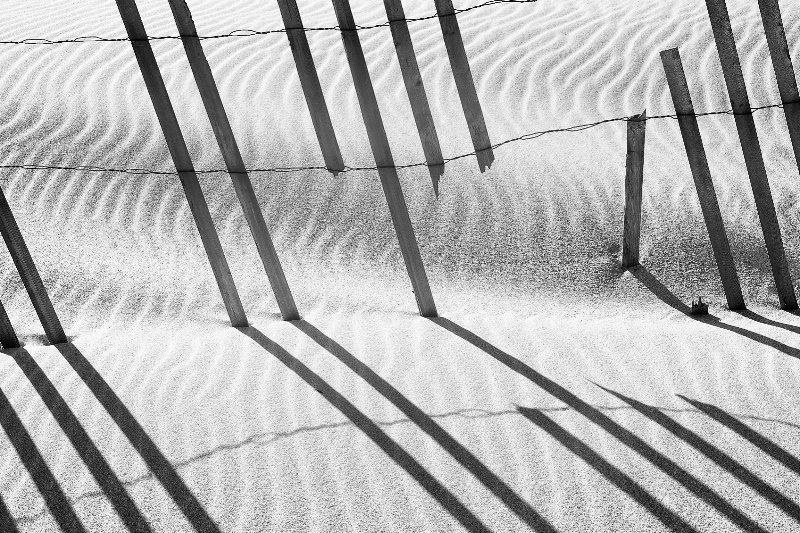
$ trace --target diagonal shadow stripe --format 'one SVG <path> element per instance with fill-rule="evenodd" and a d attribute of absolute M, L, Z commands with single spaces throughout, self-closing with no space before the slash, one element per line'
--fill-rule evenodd
<path fill-rule="evenodd" d="M 242 327 L 237 329 L 279 360 L 283 364 L 316 390 L 345 416 L 414 479 L 446 510 L 464 527 L 469 531 L 490 531 L 456 496 L 445 487 L 404 449 L 387 435 L 375 422 L 365 415 L 323 379 L 278 344 L 253 327 Z"/>
<path fill-rule="evenodd" d="M 0 530 L 4 533 L 19 533 L 16 523 L 4 501 L 0 497 Z"/>
<path fill-rule="evenodd" d="M 58 391 L 29 353 L 23 347 L 9 352 L 27 377 L 71 443 L 98 483 L 100 487 L 130 531 L 138 533 L 151 533 L 152 529 L 110 466 Z"/>
<path fill-rule="evenodd" d="M 518 407 L 518 411 L 529 420 L 545 431 L 621 490 L 646 509 L 662 523 L 673 531 L 684 532 L 696 532 L 696 529 L 668 508 L 631 478 L 610 463 L 584 443 L 537 409 Z"/>
<path fill-rule="evenodd" d="M 783 448 L 754 430 L 736 418 L 716 406 L 691 399 L 681 395 L 676 396 L 687 402 L 719 423 L 727 427 L 747 440 L 787 468 L 800 475 L 800 460 Z"/>
<path fill-rule="evenodd" d="M 16 451 L 37 487 L 53 517 L 64 532 L 73 533 L 82 533 L 86 531 L 81 523 L 63 491 L 23 424 L 11 405 L 4 393 L 0 389 L 0 423 Z"/>
<path fill-rule="evenodd" d="M 494 346 L 477 335 L 448 319 L 440 317 L 428 319 L 483 351 L 512 370 L 520 374 L 600 427 L 668 475 L 742 529 L 762 533 L 768 533 L 765 529 L 729 503 L 717 493 L 670 459 L 655 449 L 642 439 L 560 385 L 536 371 L 518 359 Z"/>
<path fill-rule="evenodd" d="M 54 345 L 88 387 L 127 438 L 191 524 L 198 532 L 221 533 L 219 528 L 190 490 L 175 469 L 109 385 L 79 350 L 71 342 Z"/>
<path fill-rule="evenodd" d="M 469 471 L 513 512 L 530 527 L 537 531 L 552 532 L 556 529 L 501 479 L 429 416 L 383 378 L 349 352 L 338 343 L 304 320 L 291 322 L 293 325 L 342 362 L 388 400 L 451 455 L 463 467 Z"/>
<path fill-rule="evenodd" d="M 640 402 L 593 382 L 598 387 L 631 405 L 634 409 L 693 447 L 719 466 L 727 471 L 742 483 L 749 487 L 773 504 L 794 520 L 800 522 L 800 506 L 771 486 L 727 454 L 715 447 L 695 433 L 653 407 Z"/>

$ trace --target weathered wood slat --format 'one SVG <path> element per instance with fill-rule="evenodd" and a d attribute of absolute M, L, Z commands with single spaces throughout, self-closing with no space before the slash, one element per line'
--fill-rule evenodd
<path fill-rule="evenodd" d="M 464 113 L 466 118 L 473 145 L 481 172 L 490 167 L 494 160 L 494 156 L 480 103 L 478 97 L 465 48 L 453 5 L 451 0 L 434 0 L 446 48 Z"/>
<path fill-rule="evenodd" d="M 42 325 L 48 340 L 52 345 L 67 342 L 67 338 L 23 237 L 6 198 L 2 190 L 0 190 L 0 231 L 26 290 Z M 8 335 L 9 342 L 13 342 L 12 336 Z"/>
<path fill-rule="evenodd" d="M 705 0 L 718 52 L 750 181 L 775 281 L 781 309 L 790 310 L 799 308 L 797 302 L 785 253 L 778 220 L 750 104 L 727 9 L 725 0 Z"/>
<path fill-rule="evenodd" d="M 365 59 L 348 0 L 333 0 L 338 23 L 341 29 L 341 35 L 371 147 L 395 228 L 402 253 L 421 315 L 427 317 L 437 317 L 437 312 L 399 180 Z"/>
<path fill-rule="evenodd" d="M 622 264 L 626 268 L 639 264 L 643 170 L 646 121 L 646 111 L 638 115 L 630 118 L 627 124 L 627 145 L 625 191 L 625 210 L 623 226 L 623 241 Z"/>
<path fill-rule="evenodd" d="M 296 0 L 278 0 L 279 6 L 301 85 L 327 169 L 335 175 L 344 170 L 344 164 L 339 145 L 332 124 L 313 58 L 303 26 Z"/>
<path fill-rule="evenodd" d="M 417 60 L 401 0 L 384 0 L 385 9 L 387 14 L 400 67 L 425 157 L 431 177 L 435 193 L 438 195 L 438 185 L 440 176 L 444 174 L 444 162 L 438 137 Z"/>
<path fill-rule="evenodd" d="M 246 219 L 284 320 L 295 320 L 300 318 L 298 311 L 259 204 L 246 169 L 210 67 L 197 34 L 196 28 L 185 0 L 169 0 L 170 5 L 197 85 L 221 152 Z"/>
<path fill-rule="evenodd" d="M 694 109 L 678 49 L 674 48 L 660 52 L 661 57 L 686 151 L 704 218 L 729 308 L 733 310 L 745 309 L 745 305 L 739 281 L 725 229 Z"/>
<path fill-rule="evenodd" d="M 4 350 L 5 349 L 15 348 L 20 346 L 20 342 L 16 334 L 12 324 L 4 306 L 0 303 L 0 344 Z"/>
<path fill-rule="evenodd" d="M 758 0 L 759 7 L 779 91 L 794 153 L 798 170 L 800 170 L 800 95 L 790 54 L 780 10 L 778 0 Z"/>
<path fill-rule="evenodd" d="M 172 158 L 177 171 L 204 247 L 232 324 L 237 327 L 247 326 L 247 319 L 226 259 L 198 180 L 188 151 L 154 54 L 143 25 L 135 0 L 116 0 L 125 27 Z"/>

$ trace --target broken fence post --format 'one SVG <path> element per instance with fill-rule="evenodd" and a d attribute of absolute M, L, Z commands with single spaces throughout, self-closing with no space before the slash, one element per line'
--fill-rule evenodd
<path fill-rule="evenodd" d="M 646 117 L 646 110 L 640 114 L 629 118 L 627 125 L 627 148 L 625 186 L 625 208 L 623 229 L 622 267 L 631 267 L 639 264 L 642 192 Z"/>
<path fill-rule="evenodd" d="M 236 327 L 247 326 L 247 320 L 232 276 L 197 177 L 183 136 L 139 12 L 134 0 L 116 0 L 117 5 L 133 49 L 172 158 L 177 171 L 204 247 L 232 324 Z"/>
<path fill-rule="evenodd" d="M 387 14 L 402 75 L 432 181 L 435 193 L 438 197 L 438 184 L 440 176 L 444 174 L 444 162 L 438 137 L 417 60 L 401 0 L 384 0 L 385 9 Z"/>
<path fill-rule="evenodd" d="M 660 54 L 674 106 L 702 211 L 729 308 L 733 310 L 745 309 L 745 305 L 739 281 L 718 203 L 701 136 L 678 49 L 674 48 L 660 52 Z"/>
<path fill-rule="evenodd" d="M 494 160 L 494 156 L 487 130 L 482 110 L 478 97 L 465 48 L 453 5 L 452 0 L 435 0 L 436 9 L 449 59 L 455 80 L 456 86 L 467 122 L 473 145 L 481 172 L 490 167 Z"/>
<path fill-rule="evenodd" d="M 797 309 L 798 305 L 792 283 L 782 240 L 781 233 L 750 104 L 726 5 L 725 0 L 705 0 L 718 52 L 751 185 L 772 269 L 781 308 L 789 310 Z"/>
<path fill-rule="evenodd" d="M 258 201 L 241 155 L 210 67 L 197 34 L 186 0 L 169 0 L 170 5 L 197 85 L 219 147 L 231 178 L 236 193 L 257 248 L 259 254 L 284 320 L 295 320 L 300 318 L 297 308 Z"/>
<path fill-rule="evenodd" d="M 397 235 L 400 247 L 417 302 L 420 314 L 425 317 L 436 317 L 437 312 L 412 225 L 377 102 L 361 44 L 348 0 L 333 0 L 341 36 L 355 86 L 357 97 L 378 171 Z"/>

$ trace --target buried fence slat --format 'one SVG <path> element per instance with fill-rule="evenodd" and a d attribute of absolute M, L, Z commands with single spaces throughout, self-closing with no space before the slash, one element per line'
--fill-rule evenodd
<path fill-rule="evenodd" d="M 348 0 L 333 0 L 334 6 L 341 35 L 365 126 L 384 192 L 398 238 L 399 244 L 412 285 L 420 314 L 426 317 L 437 317 L 437 311 L 422 260 L 394 162 L 362 48 Z"/>
<path fill-rule="evenodd" d="M 401 0 L 384 0 L 385 9 L 387 14 L 402 75 L 423 149 L 435 192 L 438 197 L 438 185 L 440 176 L 444 174 L 444 162 L 438 137 L 417 60 Z"/>
<path fill-rule="evenodd" d="M 4 194 L 0 189 L 0 231 L 14 263 L 45 332 L 48 341 L 52 344 L 57 344 L 67 342 L 67 338 L 30 253 Z M 9 336 L 8 341 L 15 339 L 17 335 Z M 12 327 L 9 321 L 8 328 Z M 16 340 L 17 347 L 20 341 Z M 4 336 L 8 333 L 3 331 Z"/>
<path fill-rule="evenodd" d="M 327 169 L 335 175 L 344 170 L 344 164 L 339 145 L 332 124 L 306 34 L 302 22 L 296 0 L 278 0 L 279 6 L 301 85 Z"/>
<path fill-rule="evenodd" d="M 19 347 L 20 343 L 6 311 L 4 307 L 0 301 L 0 344 L 3 349 L 7 349 Z"/>
<path fill-rule="evenodd" d="M 725 0 L 705 0 L 718 52 L 750 181 L 776 285 L 780 307 L 788 310 L 797 309 L 798 305 L 791 279 L 783 244 L 778 220 L 756 129 L 726 5 Z"/>
<path fill-rule="evenodd" d="M 467 122 L 473 145 L 481 172 L 490 167 L 494 160 L 494 156 L 487 130 L 482 110 L 478 97 L 465 48 L 453 5 L 451 0 L 435 0 L 436 9 L 456 86 Z"/>
<path fill-rule="evenodd" d="M 183 188 L 232 325 L 236 327 L 247 325 L 247 319 L 206 202 L 204 197 L 179 125 L 140 15 L 135 0 L 115 0 L 119 10 L 159 122 Z"/>
<path fill-rule="evenodd" d="M 759 7 L 779 91 L 797 165 L 800 171 L 800 95 L 787 42 L 779 5 L 777 0 L 758 0 Z"/>
<path fill-rule="evenodd" d="M 246 219 L 284 320 L 299 320 L 299 314 L 294 300 L 244 163 L 210 67 L 197 34 L 186 0 L 169 0 L 170 5 L 196 82 L 218 144 Z"/>
<path fill-rule="evenodd" d="M 729 308 L 733 310 L 745 309 L 745 305 L 719 206 L 704 148 L 702 139 L 678 49 L 674 48 L 660 52 L 661 58 L 674 106 L 702 211 Z"/>
<path fill-rule="evenodd" d="M 622 267 L 631 267 L 639 264 L 643 170 L 645 137 L 646 119 L 646 110 L 639 115 L 631 117 L 627 123 L 627 145 L 625 191 L 625 208 L 623 228 L 623 242 Z"/>

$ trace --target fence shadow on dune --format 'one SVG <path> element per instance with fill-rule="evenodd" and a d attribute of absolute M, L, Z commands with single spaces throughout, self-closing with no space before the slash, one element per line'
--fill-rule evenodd
<path fill-rule="evenodd" d="M 689 306 L 682 301 L 676 296 L 642 265 L 638 265 L 628 269 L 635 278 L 659 299 L 671 307 L 695 320 L 742 336 L 772 348 L 792 357 L 800 359 L 800 350 L 759 333 L 737 326 L 722 322 L 719 318 L 713 315 L 691 315 Z M 778 322 L 769 319 L 749 310 L 735 311 L 734 312 L 753 321 L 788 330 L 800 334 L 800 328 L 791 325 Z"/>
<path fill-rule="evenodd" d="M 696 497 L 704 502 L 741 529 L 766 533 L 766 530 L 726 500 L 718 493 L 671 459 L 651 446 L 643 439 L 619 424 L 595 407 L 586 402 L 559 384 L 535 370 L 522 361 L 488 342 L 476 334 L 446 318 L 440 317 L 428 319 L 489 355 L 508 368 L 524 377 L 605 431 L 624 445 L 676 481 Z M 672 529 L 687 530 L 676 526 L 676 516 L 663 505 L 652 500 L 644 493 L 634 488 L 629 489 L 637 493 L 633 498 L 641 503 L 663 523 Z M 520 412 L 530 420 L 550 429 L 565 445 L 576 446 L 576 439 L 525 408 L 521 408 Z M 608 469 L 606 464 L 596 462 L 592 465 L 607 477 L 612 477 L 619 483 L 625 480 Z M 580 452 L 589 457 L 586 448 L 581 447 Z"/>

